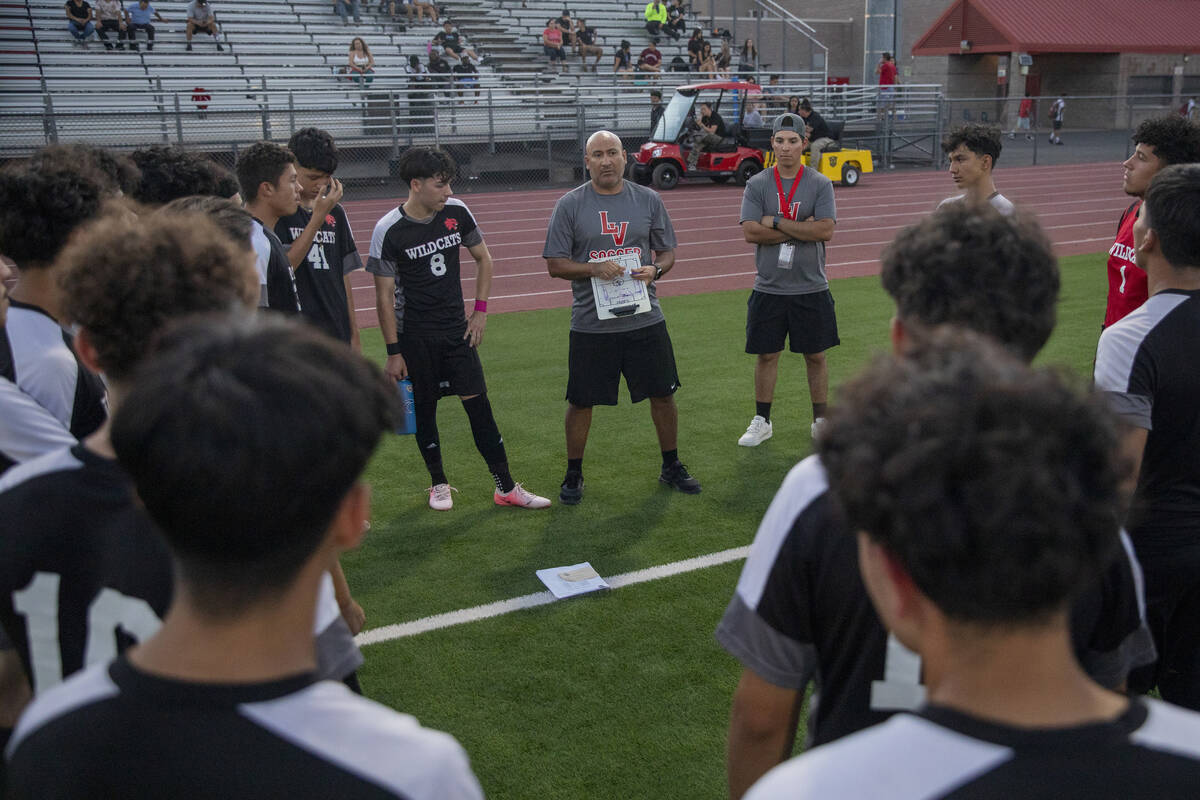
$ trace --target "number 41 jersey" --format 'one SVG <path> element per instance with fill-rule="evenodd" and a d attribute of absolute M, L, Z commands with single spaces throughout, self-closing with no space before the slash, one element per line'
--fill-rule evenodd
<path fill-rule="evenodd" d="M 127 646 L 151 636 L 158 628 L 172 597 L 171 574 L 162 565 L 172 563 L 166 545 L 134 498 L 133 486 L 118 464 L 78 444 L 14 466 L 0 480 L 0 623 L 17 650 L 36 693 L 41 693 L 89 663 L 110 659 Z"/>
<path fill-rule="evenodd" d="M 460 273 L 460 247 L 474 247 L 484 240 L 473 216 L 465 204 L 454 198 L 449 198 L 442 210 L 422 221 L 408 216 L 399 206 L 377 222 L 372 237 L 366 270 L 376 276 L 395 278 L 395 313 L 398 333 L 423 336 L 460 335 L 467 329 Z"/>
<path fill-rule="evenodd" d="M 810 456 L 790 471 L 763 518 L 735 591 L 716 632 L 717 640 L 749 670 L 773 685 L 801 691 L 815 678 L 815 711 L 809 714 L 810 744 L 820 745 L 881 722 L 898 711 L 915 709 L 924 701 L 920 657 L 889 636 L 871 604 L 859 573 L 856 536 L 846 528 L 828 491 L 827 476 L 817 456 Z M 1071 616 L 1071 633 L 1076 657 L 1093 678 L 1110 688 L 1123 681 L 1130 669 L 1153 660 L 1153 646 L 1142 615 L 1141 574 L 1127 537 L 1122 535 L 1124 547 L 1100 580 L 1077 600 Z"/>

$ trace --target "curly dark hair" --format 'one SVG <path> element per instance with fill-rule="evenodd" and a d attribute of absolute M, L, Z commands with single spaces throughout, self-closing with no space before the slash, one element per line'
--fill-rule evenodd
<path fill-rule="evenodd" d="M 1200 268 L 1200 182 L 1200 164 L 1178 164 L 1161 169 L 1153 178 L 1147 191 L 1142 213 L 1147 215 L 1146 224 L 1155 231 L 1164 257 L 1174 268 Z"/>
<path fill-rule="evenodd" d="M 130 157 L 142 172 L 141 180 L 133 196 L 139 202 L 149 205 L 161 205 L 181 197 L 196 195 L 221 196 L 220 176 L 214 164 L 207 157 L 187 151 L 179 147 L 155 145 L 134 151 Z"/>
<path fill-rule="evenodd" d="M 1155 155 L 1168 165 L 1200 162 L 1200 126 L 1175 114 L 1147 119 L 1140 123 L 1131 138 L 1133 143 L 1153 146 Z"/>
<path fill-rule="evenodd" d="M 982 123 L 968 123 L 954 127 L 943 139 L 941 145 L 944 153 L 949 154 L 963 144 L 969 151 L 979 156 L 986 155 L 991 157 L 991 166 L 994 168 L 1002 149 L 1001 132 L 999 127 Z"/>
<path fill-rule="evenodd" d="M 1006 217 L 987 204 L 947 203 L 931 215 L 902 230 L 882 254 L 881 283 L 897 304 L 897 314 L 905 323 L 931 326 L 952 323 L 994 338 L 1026 360 L 1032 360 L 1053 332 L 1060 281 L 1058 266 L 1050 242 L 1035 218 L 1020 211 Z"/>
<path fill-rule="evenodd" d="M 400 158 L 397 167 L 398 172 L 407 187 L 413 180 L 422 180 L 435 177 L 448 182 L 454 179 L 457 173 L 457 166 L 453 158 L 443 150 L 429 147 L 417 146 L 409 149 Z"/>
<path fill-rule="evenodd" d="M 1008 625 L 1036 624 L 1060 610 L 1101 573 L 1118 548 L 1120 473 L 1116 465 L 1117 429 L 1098 397 L 1070 385 L 1064 376 L 1050 371 L 1034 371 L 970 331 L 950 328 L 932 332 L 919 350 L 904 358 L 882 358 L 839 391 L 839 403 L 817 445 L 835 499 L 853 530 L 864 531 L 897 559 L 919 587 L 947 616 L 963 622 Z"/>
<path fill-rule="evenodd" d="M 337 148 L 333 138 L 327 131 L 313 127 L 306 127 L 295 132 L 289 140 L 288 147 L 296 157 L 299 166 L 309 169 L 317 170 L 331 175 L 336 171 L 339 161 Z"/>
<path fill-rule="evenodd" d="M 223 231 L 227 234 L 232 242 L 244 251 L 252 251 L 253 218 L 250 213 L 234 202 L 223 197 L 197 195 L 174 200 L 161 208 L 157 213 L 174 214 L 185 212 L 193 212 L 205 214 Z"/>
<path fill-rule="evenodd" d="M 0 171 L 0 252 L 12 259 L 23 270 L 49 268 L 77 228 L 100 214 L 106 194 L 104 178 L 95 171 L 84 166 L 79 168 L 48 167 L 40 168 L 27 167 Z"/>
<path fill-rule="evenodd" d="M 376 366 L 310 326 L 275 315 L 237 315 L 185 320 L 160 337 L 159 348 L 139 370 L 125 401 L 113 416 L 112 442 L 120 463 L 134 480 L 139 496 L 172 550 L 191 599 L 210 616 L 229 618 L 291 586 L 299 570 L 319 548 L 341 503 L 360 476 L 385 431 L 393 428 L 398 395 Z"/>
<path fill-rule="evenodd" d="M 230 199 L 235 195 L 240 194 L 241 188 L 236 176 L 229 170 L 214 162 L 208 161 L 209 168 L 214 172 L 215 188 L 214 196 L 226 199 Z"/>
<path fill-rule="evenodd" d="M 207 215 L 199 213 L 159 213 L 137 217 L 111 215 L 101 218 L 80 232 L 60 256 L 63 267 L 64 310 L 68 320 L 85 328 L 104 372 L 115 380 L 127 379 L 149 350 L 154 334 L 171 319 L 194 313 L 255 307 L 259 296 L 258 275 L 246 251 L 237 248 Z"/>
<path fill-rule="evenodd" d="M 289 164 L 296 164 L 296 156 L 287 148 L 270 142 L 262 141 L 249 146 L 239 154 L 235 169 L 245 203 L 250 204 L 257 199 L 259 188 L 263 182 L 275 185 Z"/>
<path fill-rule="evenodd" d="M 134 195 L 141 181 L 141 171 L 130 157 L 98 146 L 82 143 L 49 145 L 38 150 L 30 159 L 29 166 L 39 169 L 78 169 L 82 167 L 91 168 L 105 179 L 105 193 Z"/>

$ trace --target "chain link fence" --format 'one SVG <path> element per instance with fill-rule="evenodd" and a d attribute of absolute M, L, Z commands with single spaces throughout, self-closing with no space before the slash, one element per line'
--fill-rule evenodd
<path fill-rule="evenodd" d="M 284 142 L 299 128 L 316 125 L 333 133 L 343 156 L 339 176 L 359 187 L 395 183 L 395 162 L 412 145 L 435 145 L 447 149 L 460 165 L 460 188 L 570 184 L 583 178 L 582 151 L 586 137 L 599 128 L 615 131 L 632 151 L 649 138 L 651 89 L 660 89 L 667 103 L 675 87 L 695 77 L 669 73 L 651 79 L 602 76 L 508 79 L 501 86 L 455 81 L 451 75 L 411 84 L 402 78 L 321 91 L 278 83 L 199 86 L 189 91 L 103 92 L 53 92 L 0 93 L 0 158 L 18 158 L 45 144 L 83 140 L 122 151 L 151 144 L 176 144 L 205 153 L 231 167 L 242 147 L 262 139 Z M 1124 160 L 1131 148 L 1129 137 L 1141 119 L 1174 112 L 1170 96 L 1066 97 L 1060 145 L 1050 144 L 1052 98 L 1036 98 L 1028 130 L 1018 126 L 1016 98 L 945 98 L 937 86 L 898 86 L 891 93 L 874 86 L 828 86 L 814 82 L 813 73 L 791 73 L 761 95 L 727 92 L 721 111 L 732 122 L 748 97 L 764 105 L 764 119 L 785 109 L 789 96 L 806 96 L 826 119 L 844 121 L 843 146 L 873 150 L 877 169 L 942 166 L 941 138 L 951 126 L 966 122 L 997 124 L 1006 132 L 1000 166 Z"/>

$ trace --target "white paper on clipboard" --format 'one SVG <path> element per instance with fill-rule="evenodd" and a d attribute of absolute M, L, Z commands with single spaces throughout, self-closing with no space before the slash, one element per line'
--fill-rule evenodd
<path fill-rule="evenodd" d="M 630 253 L 611 257 L 596 259 L 591 263 L 613 261 L 624 269 L 623 275 L 611 280 L 595 277 L 591 278 L 598 319 L 610 319 L 643 313 L 652 310 L 646 283 L 630 276 L 631 270 L 641 267 L 640 254 Z"/>

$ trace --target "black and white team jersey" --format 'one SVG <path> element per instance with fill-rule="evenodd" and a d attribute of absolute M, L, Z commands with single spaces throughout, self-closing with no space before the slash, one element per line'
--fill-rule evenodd
<path fill-rule="evenodd" d="M 1116 413 L 1128 424 L 1148 430 L 1138 483 L 1129 514 L 1129 527 L 1136 544 L 1145 532 L 1182 536 L 1200 545 L 1200 291 L 1165 290 L 1152 295 L 1144 304 L 1104 330 L 1098 344 L 1095 369 L 1095 387 L 1105 393 Z"/>
<path fill-rule="evenodd" d="M 392 210 L 377 223 L 373 232 L 366 270 L 374 275 L 395 278 L 395 311 L 398 333 L 409 335 L 460 335 L 467 329 L 460 273 L 460 247 L 473 247 L 484 240 L 472 214 L 464 203 L 453 197 L 448 199 L 443 209 L 427 220 L 416 220 L 406 215 L 401 207 Z"/>
<path fill-rule="evenodd" d="M 261 293 L 259 305 L 289 315 L 299 314 L 301 309 L 294 275 L 287 256 L 287 251 L 273 231 L 267 230 L 258 219 L 254 218 L 251 240 L 256 256 L 256 268 L 259 278 Z"/>
<path fill-rule="evenodd" d="M 332 336 L 348 344 L 352 338 L 344 276 L 363 267 L 344 208 L 338 203 L 326 217 L 323 225 L 316 233 L 305 259 L 295 270 L 295 280 L 302 316 Z M 274 231 L 286 250 L 302 234 L 312 217 L 312 210 L 301 207 L 295 214 L 279 219 Z"/>
<path fill-rule="evenodd" d="M 825 744 L 884 720 L 896 712 L 915 709 L 924 701 L 920 657 L 887 633 L 871 604 L 859 574 L 856 539 L 838 516 L 828 489 L 827 476 L 817 455 L 808 457 L 790 471 L 763 518 L 733 596 L 716 631 L 717 640 L 748 669 L 771 684 L 801 692 L 812 679 L 816 684 L 809 716 L 809 745 Z M 1099 683 L 1112 687 L 1124 680 L 1130 669 L 1153 661 L 1156 652 L 1145 622 L 1141 572 L 1127 538 L 1122 535 L 1122 551 L 1099 583 L 1079 601 L 1072 614 L 1072 639 L 1082 665 Z"/>
<path fill-rule="evenodd" d="M 1146 698 L 1133 698 L 1128 709 L 1113 721 L 1056 729 L 1028 729 L 995 724 L 944 707 L 930 706 L 916 714 L 900 713 L 883 724 L 798 757 L 769 771 L 745 796 L 746 800 L 793 800 L 839 798 L 903 800 L 976 800 L 1008 798 L 1024 800 L 1094 800 L 1098 798 L 1142 798 L 1160 800 L 1195 797 L 1200 786 L 1200 714 Z"/>
<path fill-rule="evenodd" d="M 156 632 L 172 598 L 171 557 L 160 535 L 136 502 L 129 479 L 118 464 L 78 444 L 17 465 L 0 478 L 0 622 L 19 654 L 36 694 L 47 690 L 87 664 L 110 660 L 119 650 Z"/>
<path fill-rule="evenodd" d="M 156 527 L 136 499 L 132 482 L 118 464 L 79 444 L 21 463 L 0 476 L 0 625 L 16 648 L 36 695 L 86 666 L 101 663 L 156 632 L 173 596 L 172 557 Z M 313 618 L 319 675 L 341 679 L 362 665 L 362 657 L 339 612 L 331 576 L 326 572 Z"/>
<path fill-rule="evenodd" d="M 71 335 L 41 308 L 11 299 L 6 325 L 0 328 L 0 392 L 0 459 L 0 472 L 13 464 L 73 442 L 94 432 L 107 418 L 106 389 L 102 380 L 79 362 L 71 343 Z M 14 389 L 33 401 L 59 423 L 59 431 L 20 398 Z"/>
<path fill-rule="evenodd" d="M 8 798 L 22 798 L 236 798 L 404 798 L 408 800 L 473 800 L 484 797 L 464 750 L 450 735 L 421 727 L 416 720 L 356 695 L 343 685 L 302 675 L 259 684 L 215 685 L 176 681 L 146 673 L 122 659 L 90 668 L 32 703 L 21 719 L 9 744 Z"/>

